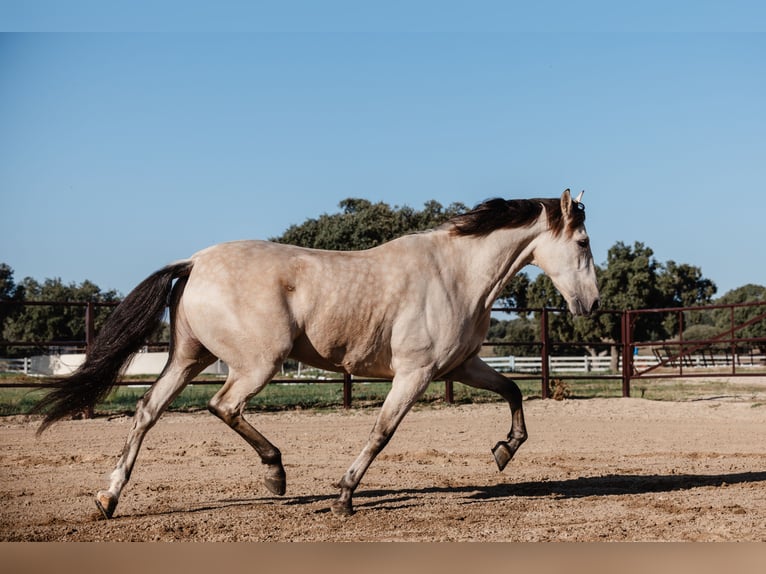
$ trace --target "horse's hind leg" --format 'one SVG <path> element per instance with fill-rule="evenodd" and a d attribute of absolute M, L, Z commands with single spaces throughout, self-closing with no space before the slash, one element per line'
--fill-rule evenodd
<path fill-rule="evenodd" d="M 144 437 L 157 421 L 162 413 L 187 384 L 192 379 L 207 366 L 213 362 L 214 357 L 202 349 L 196 357 L 182 358 L 175 354 L 161 376 L 137 403 L 133 426 L 128 436 L 121 456 L 110 478 L 110 484 L 107 490 L 99 491 L 96 496 L 96 504 L 105 518 L 111 518 L 115 510 L 122 490 L 129 479 Z"/>
<path fill-rule="evenodd" d="M 267 468 L 263 483 L 271 493 L 282 496 L 286 490 L 286 476 L 282 462 L 280 450 L 267 439 L 244 418 L 243 413 L 248 400 L 262 389 L 271 379 L 277 371 L 281 360 L 264 368 L 256 368 L 244 374 L 235 371 L 230 368 L 229 377 L 224 385 L 208 404 L 208 409 L 232 428 L 249 444 L 256 450 L 262 462 Z"/>
<path fill-rule="evenodd" d="M 498 373 L 476 356 L 448 375 L 450 378 L 473 387 L 494 391 L 506 399 L 511 409 L 512 425 L 505 441 L 499 441 L 492 450 L 498 468 L 502 471 L 528 436 L 525 425 L 522 404 L 522 394 L 515 382 Z"/>

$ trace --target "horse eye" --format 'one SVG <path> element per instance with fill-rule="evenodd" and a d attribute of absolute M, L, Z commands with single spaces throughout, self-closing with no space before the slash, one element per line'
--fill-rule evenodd
<path fill-rule="evenodd" d="M 584 249 L 585 247 L 586 249 L 589 245 L 589 239 L 587 238 L 583 239 L 581 239 L 577 241 L 578 246 Z"/>

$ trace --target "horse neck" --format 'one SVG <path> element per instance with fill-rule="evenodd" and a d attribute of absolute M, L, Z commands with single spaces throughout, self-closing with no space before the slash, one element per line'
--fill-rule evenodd
<path fill-rule="evenodd" d="M 547 230 L 547 226 L 539 222 L 527 227 L 498 229 L 485 236 L 450 236 L 454 251 L 459 255 L 455 258 L 461 262 L 465 275 L 464 285 L 468 290 L 467 295 L 474 305 L 490 309 L 502 290 L 515 274 L 531 262 L 534 240 L 543 232 Z"/>

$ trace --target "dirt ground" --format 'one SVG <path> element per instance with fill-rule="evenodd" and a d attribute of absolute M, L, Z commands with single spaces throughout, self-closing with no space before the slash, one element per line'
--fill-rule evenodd
<path fill-rule="evenodd" d="M 208 413 L 166 414 L 147 436 L 132 477 L 111 520 L 98 519 L 92 495 L 105 486 L 132 422 L 125 417 L 63 422 L 36 439 L 36 421 L 21 416 L 0 419 L 0 541 L 766 541 L 766 404 L 749 399 L 714 398 L 690 402 L 654 402 L 640 399 L 540 400 L 524 401 L 530 437 L 503 473 L 497 471 L 489 449 L 508 432 L 511 417 L 505 404 L 418 407 L 406 417 L 395 437 L 373 464 L 356 492 L 354 517 L 340 519 L 328 511 L 337 490 L 332 487 L 364 445 L 378 409 L 320 412 L 249 413 L 249 419 L 281 448 L 289 482 L 286 496 L 274 497 L 262 485 L 262 468 L 255 453 L 231 430 Z"/>

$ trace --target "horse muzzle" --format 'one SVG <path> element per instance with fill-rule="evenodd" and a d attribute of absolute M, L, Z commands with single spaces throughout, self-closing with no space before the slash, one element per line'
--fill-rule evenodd
<path fill-rule="evenodd" d="M 589 302 L 584 302 L 580 298 L 576 297 L 571 300 L 569 307 L 571 313 L 575 316 L 591 316 L 600 306 L 600 299 L 597 297 Z"/>

